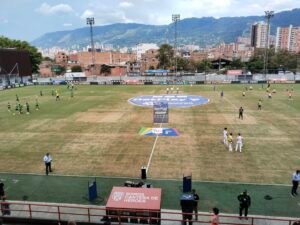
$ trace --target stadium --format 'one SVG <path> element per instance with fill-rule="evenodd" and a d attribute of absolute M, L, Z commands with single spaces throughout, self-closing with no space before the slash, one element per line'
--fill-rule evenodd
<path fill-rule="evenodd" d="M 270 39 L 270 20 L 275 11 L 265 11 L 267 24 L 255 23 L 251 25 L 250 38 L 245 28 L 235 43 L 218 43 L 217 37 L 224 25 L 217 25 L 217 32 L 197 41 L 214 40 L 216 45 L 208 44 L 204 49 L 188 50 L 188 46 L 177 45 L 177 26 L 181 14 L 172 14 L 172 24 L 165 31 L 171 38 L 174 27 L 174 46 L 160 43 L 156 32 L 156 40 L 160 47 L 140 50 L 143 45 L 133 41 L 136 48 L 119 46 L 115 48 L 99 35 L 99 28 L 95 29 L 95 37 L 104 42 L 94 47 L 93 33 L 94 17 L 92 11 L 86 10 L 80 18 L 86 19 L 91 43 L 85 46 L 89 38 L 82 30 L 74 36 L 65 31 L 49 33 L 50 38 L 42 44 L 51 44 L 51 48 L 38 49 L 25 42 L 0 36 L 0 225 L 13 224 L 75 225 L 100 224 L 152 224 L 163 225 L 184 224 L 275 225 L 300 225 L 300 203 L 297 191 L 300 180 L 299 156 L 300 86 L 300 57 L 299 53 L 300 27 L 277 27 L 277 34 Z M 34 11 L 50 18 L 58 13 L 77 14 L 68 4 L 49 5 L 44 3 Z M 126 41 L 118 34 L 122 23 L 111 36 L 124 44 L 138 31 L 125 28 L 124 33 L 128 35 Z M 63 53 L 54 43 L 57 38 L 59 44 L 72 39 L 79 42 Z M 128 8 L 132 6 L 130 2 L 120 2 L 119 7 Z M 5 26 L 10 22 L 3 17 L 0 22 Z M 202 33 L 194 29 L 183 33 Z M 179 38 L 186 44 L 191 39 Z M 151 33 L 149 25 L 144 33 Z M 286 34 L 290 41 L 281 37 Z M 73 26 L 69 22 L 62 26 Z M 249 19 L 243 26 L 250 25 Z M 108 30 L 104 36 L 109 39 Z M 267 37 L 257 35 L 258 31 Z M 238 16 L 237 21 L 245 19 Z M 265 43 L 257 45 L 258 40 Z"/>

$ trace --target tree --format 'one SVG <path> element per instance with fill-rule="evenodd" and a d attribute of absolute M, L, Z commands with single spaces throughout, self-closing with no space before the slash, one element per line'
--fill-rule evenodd
<path fill-rule="evenodd" d="M 281 70 L 286 71 L 286 70 L 295 72 L 297 68 L 297 55 L 286 50 L 281 50 L 269 58 L 269 66 L 267 66 L 275 72 L 278 72 L 276 71 Z"/>
<path fill-rule="evenodd" d="M 47 57 L 42 57 L 44 58 L 41 60 L 46 61 L 54 62 L 54 60 L 49 57 L 45 56 Z"/>
<path fill-rule="evenodd" d="M 6 37 L 2 36 L 0 36 L 0 47 L 5 48 L 15 48 L 21 50 L 25 50 L 29 52 L 30 59 L 32 66 L 32 73 L 38 73 L 39 68 L 39 64 L 40 64 L 42 60 L 42 56 L 41 53 L 39 53 L 36 47 L 30 45 L 28 42 L 24 41 L 10 39 Z"/>
<path fill-rule="evenodd" d="M 73 72 L 82 72 L 82 70 L 81 66 L 77 65 L 73 66 L 71 68 L 72 73 Z"/>
<path fill-rule="evenodd" d="M 229 66 L 229 69 L 243 69 L 245 67 L 245 63 L 242 62 L 240 58 L 236 58 L 234 59 L 233 59 Z"/>
<path fill-rule="evenodd" d="M 60 75 L 64 74 L 66 70 L 64 66 L 58 65 L 53 65 L 51 69 L 56 75 Z"/>
<path fill-rule="evenodd" d="M 111 73 L 111 67 L 105 64 L 102 64 L 101 67 L 100 72 L 101 74 L 105 74 L 106 75 Z"/>
<path fill-rule="evenodd" d="M 164 69 L 170 69 L 172 65 L 171 60 L 173 59 L 174 55 L 173 47 L 170 45 L 166 44 L 162 44 L 160 47 L 159 52 L 157 56 L 157 57 L 159 60 L 159 68 Z"/>
<path fill-rule="evenodd" d="M 189 60 L 184 58 L 177 58 L 177 70 L 182 71 L 187 71 L 191 70 L 191 64 Z"/>
<path fill-rule="evenodd" d="M 195 66 L 198 72 L 205 72 L 209 71 L 212 67 L 212 65 L 211 61 L 207 60 L 209 59 L 205 59 L 199 62 L 196 62 Z"/>
<path fill-rule="evenodd" d="M 253 56 L 255 57 L 251 57 L 249 61 L 246 65 L 247 69 L 248 70 L 252 72 L 252 73 L 255 72 L 262 71 L 264 67 L 264 61 L 263 57 L 259 56 Z"/>

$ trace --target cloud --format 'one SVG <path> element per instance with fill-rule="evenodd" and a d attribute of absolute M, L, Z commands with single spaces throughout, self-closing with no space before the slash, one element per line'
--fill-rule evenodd
<path fill-rule="evenodd" d="M 70 13 L 74 12 L 73 8 L 70 5 L 66 4 L 60 4 L 54 5 L 52 6 L 46 3 L 43 3 L 40 7 L 36 9 L 36 12 L 46 15 L 55 14 L 63 14 Z"/>
<path fill-rule="evenodd" d="M 123 1 L 125 2 L 122 2 L 118 5 L 122 8 L 129 8 L 134 6 L 135 5 L 131 2 Z"/>
<path fill-rule="evenodd" d="M 88 9 L 87 10 L 86 9 L 80 17 L 82 19 L 86 19 L 86 18 L 94 16 L 94 12 Z"/>
<path fill-rule="evenodd" d="M 72 26 L 74 24 L 68 23 L 64 23 L 63 26 L 66 27 Z"/>
<path fill-rule="evenodd" d="M 197 17 L 197 18 L 206 17 L 213 17 L 217 18 L 224 17 L 260 15 L 264 15 L 264 10 L 275 10 L 276 13 L 283 10 L 295 8 L 300 5 L 300 0 L 272 0 L 272 4 L 269 0 L 217 0 L 213 1 L 209 0 L 100 0 L 89 0 L 84 12 L 80 18 L 84 19 L 91 16 L 95 18 L 95 23 L 98 25 L 102 25 L 116 23 L 126 23 L 131 22 L 158 25 L 163 25 L 172 23 L 172 14 L 180 14 L 182 20 L 186 18 Z"/>

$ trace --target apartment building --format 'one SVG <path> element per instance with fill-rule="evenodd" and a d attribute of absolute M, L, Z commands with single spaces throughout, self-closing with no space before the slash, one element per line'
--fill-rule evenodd
<path fill-rule="evenodd" d="M 277 51 L 282 50 L 286 50 L 297 53 L 300 52 L 300 27 L 294 27 L 291 25 L 288 27 L 279 27 L 277 28 L 276 39 L 275 50 Z"/>

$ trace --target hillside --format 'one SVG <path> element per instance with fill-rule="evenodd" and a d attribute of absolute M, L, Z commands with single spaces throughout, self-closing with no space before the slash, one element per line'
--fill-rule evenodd
<path fill-rule="evenodd" d="M 227 43 L 234 41 L 236 37 L 249 34 L 250 26 L 255 22 L 264 20 L 264 16 L 248 16 L 246 17 L 224 17 L 217 19 L 212 17 L 194 18 L 189 18 L 181 20 L 178 24 L 178 44 L 197 44 L 201 46 L 216 44 L 223 41 Z M 122 24 L 124 23 L 119 23 L 103 26 L 94 26 L 94 41 L 105 44 L 112 44 L 119 47 L 126 46 L 132 46 L 142 42 L 150 42 L 159 44 L 164 43 L 173 43 L 174 35 L 174 24 L 156 26 L 132 23 Z M 90 35 L 89 27 L 85 27 L 79 29 L 47 33 L 33 41 L 32 44 L 38 47 L 47 48 L 55 46 L 64 47 L 71 47 L 72 45 L 87 46 L 90 42 Z M 300 26 L 300 9 L 294 9 L 290 11 L 285 11 L 275 14 L 271 21 L 271 34 L 275 34 L 277 26 L 287 26 L 291 24 L 294 26 Z"/>

